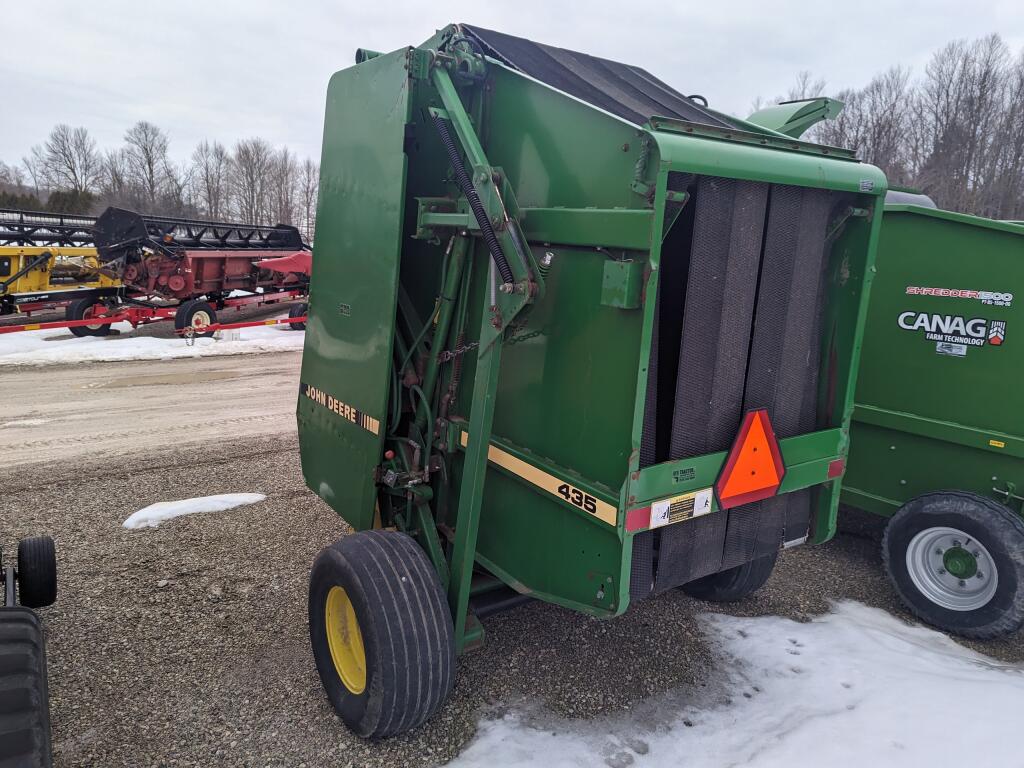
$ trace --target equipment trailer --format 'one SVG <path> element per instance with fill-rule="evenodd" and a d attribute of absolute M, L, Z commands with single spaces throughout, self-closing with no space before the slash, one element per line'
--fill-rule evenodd
<path fill-rule="evenodd" d="M 880 242 L 877 273 L 865 331 L 863 362 L 856 392 L 849 471 L 843 485 L 842 503 L 889 518 L 883 541 L 883 557 L 890 580 L 907 607 L 925 622 L 967 637 L 984 639 L 1019 630 L 1024 622 L 1024 406 L 1020 386 L 1021 305 L 1024 296 L 1024 227 L 936 209 L 931 201 L 918 196 L 919 204 L 886 203 Z"/>
<path fill-rule="evenodd" d="M 717 113 L 636 68 L 466 25 L 450 25 L 422 45 L 384 54 L 360 50 L 354 67 L 335 74 L 329 84 L 318 212 L 317 253 L 297 410 L 305 481 L 357 531 L 320 552 L 311 571 L 308 609 L 313 655 L 328 697 L 344 722 L 361 736 L 379 738 L 407 731 L 435 713 L 452 689 L 456 655 L 483 642 L 482 614 L 533 597 L 604 619 L 623 613 L 632 603 L 680 586 L 704 600 L 738 600 L 766 582 L 781 548 L 832 537 L 885 178 L 845 150 L 812 144 Z"/>
<path fill-rule="evenodd" d="M 7 212 L 11 216 L 0 216 L 0 241 L 22 249 L 32 243 L 36 258 L 4 283 L 24 289 L 4 296 L 4 309 L 27 314 L 66 305 L 66 320 L 0 327 L 0 333 L 66 327 L 76 336 L 106 336 L 113 323 L 125 321 L 135 326 L 173 318 L 177 330 L 206 336 L 221 328 L 256 325 L 261 323 L 217 324 L 217 311 L 292 300 L 306 296 L 311 265 L 307 247 L 296 228 L 288 225 L 262 226 L 148 216 L 110 207 L 97 220 L 79 216 L 68 222 L 46 214 Z M 75 245 L 89 260 L 89 269 L 97 275 L 98 285 L 55 286 L 34 284 L 32 291 L 22 284 L 29 273 L 43 274 L 57 252 L 56 246 Z M 293 328 L 301 328 L 307 307 L 304 301 L 292 306 L 289 321 Z"/>

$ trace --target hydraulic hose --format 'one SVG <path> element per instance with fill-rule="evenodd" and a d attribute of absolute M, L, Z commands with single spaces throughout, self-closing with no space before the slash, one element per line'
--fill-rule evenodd
<path fill-rule="evenodd" d="M 503 282 L 509 284 L 514 283 L 514 277 L 493 227 L 467 171 L 444 118 L 434 113 L 433 119 L 454 171 L 457 183 L 468 202 L 481 231 L 482 236 L 495 263 Z"/>

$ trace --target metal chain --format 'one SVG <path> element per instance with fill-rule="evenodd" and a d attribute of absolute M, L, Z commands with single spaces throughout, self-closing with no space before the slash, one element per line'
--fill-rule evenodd
<path fill-rule="evenodd" d="M 541 335 L 544 333 L 544 329 L 540 328 L 532 332 L 518 336 L 514 336 L 504 341 L 505 345 L 513 345 L 524 342 Z"/>
<path fill-rule="evenodd" d="M 452 361 L 457 357 L 478 347 L 480 342 L 476 341 L 465 345 L 459 346 L 452 350 L 441 352 L 438 356 L 439 362 L 444 363 Z M 542 328 L 529 333 L 518 336 L 514 336 L 504 341 L 504 345 L 513 345 L 521 343 L 541 335 L 546 331 Z"/>
<path fill-rule="evenodd" d="M 442 363 L 448 362 L 463 354 L 472 350 L 479 346 L 479 342 L 477 341 L 464 345 L 458 346 L 454 349 L 449 351 L 442 351 L 438 356 L 438 361 Z"/>

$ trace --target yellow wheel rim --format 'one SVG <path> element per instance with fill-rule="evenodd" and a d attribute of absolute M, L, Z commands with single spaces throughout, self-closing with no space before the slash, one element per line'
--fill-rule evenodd
<path fill-rule="evenodd" d="M 339 586 L 333 586 L 328 593 L 325 606 L 326 630 L 329 649 L 336 670 L 346 688 L 353 694 L 361 694 L 366 688 L 366 657 L 361 633 L 352 603 L 344 589 Z"/>

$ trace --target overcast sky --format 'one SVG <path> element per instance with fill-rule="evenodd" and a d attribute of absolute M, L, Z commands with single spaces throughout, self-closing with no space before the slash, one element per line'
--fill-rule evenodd
<path fill-rule="evenodd" d="M 449 22 L 461 21 L 641 66 L 685 93 L 702 92 L 715 108 L 745 116 L 755 97 L 771 98 L 785 92 L 803 69 L 827 80 L 829 93 L 865 83 L 873 74 L 897 63 L 921 71 L 932 52 L 948 41 L 999 32 L 1016 54 L 1024 45 L 1023 0 L 915 0 L 837 3 L 796 0 L 705 2 L 630 0 L 475 2 L 461 5 L 455 19 L 445 5 L 419 1 L 263 0 L 0 0 L 0 81 L 4 85 L 0 108 L 0 159 L 15 163 L 58 122 L 87 126 L 103 148 L 118 145 L 126 128 L 139 119 L 151 120 L 169 132 L 174 159 L 184 160 L 198 141 L 206 137 L 230 145 L 238 138 L 258 135 L 307 155 L 319 157 L 325 88 L 332 72 L 350 66 L 357 46 L 383 51 L 421 42 Z"/>

